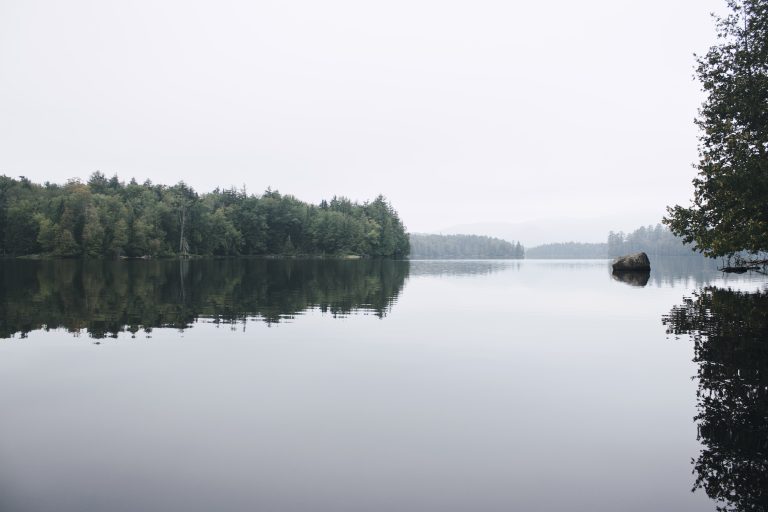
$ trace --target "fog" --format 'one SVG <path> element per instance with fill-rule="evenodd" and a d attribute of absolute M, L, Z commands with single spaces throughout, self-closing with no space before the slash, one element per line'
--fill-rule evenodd
<path fill-rule="evenodd" d="M 182 179 L 200 191 L 233 185 L 258 194 L 268 187 L 314 202 L 339 194 L 360 200 L 387 195 L 411 231 L 436 232 L 455 226 L 482 223 L 528 223 L 559 218 L 585 224 L 612 216 L 626 220 L 617 230 L 659 220 L 667 204 L 686 203 L 691 194 L 697 130 L 692 122 L 702 96 L 693 77 L 694 51 L 703 52 L 716 39 L 709 12 L 724 8 L 720 0 L 543 2 L 397 0 L 388 2 L 312 1 L 209 2 L 191 1 L 144 2 L 4 0 L 0 5 L 0 174 L 54 182 L 87 177 L 94 171 L 170 184 Z"/>

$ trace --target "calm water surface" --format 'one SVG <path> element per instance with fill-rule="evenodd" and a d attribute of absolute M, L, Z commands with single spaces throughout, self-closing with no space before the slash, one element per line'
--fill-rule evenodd
<path fill-rule="evenodd" d="M 712 511 L 719 505 L 734 510 L 766 510 L 768 505 L 768 301 L 765 276 L 722 276 L 712 266 L 678 260 L 657 262 L 651 275 L 611 276 L 607 261 L 335 261 L 217 260 L 209 261 L 56 262 L 0 261 L 0 509 L 4 512 L 177 511 Z"/>

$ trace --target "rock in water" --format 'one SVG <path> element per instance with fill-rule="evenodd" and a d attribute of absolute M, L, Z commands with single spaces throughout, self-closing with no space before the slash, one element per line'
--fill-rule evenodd
<path fill-rule="evenodd" d="M 643 252 L 633 254 L 624 256 L 615 259 L 612 265 L 614 271 L 650 271 L 650 262 L 647 254 Z"/>

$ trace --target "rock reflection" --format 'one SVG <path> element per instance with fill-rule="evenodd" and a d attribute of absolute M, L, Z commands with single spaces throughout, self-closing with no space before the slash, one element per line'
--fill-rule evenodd
<path fill-rule="evenodd" d="M 292 260 L 240 259 L 235 260 L 149 261 L 5 261 L 0 266 L 0 337 L 23 336 L 33 330 L 64 328 L 75 333 L 85 329 L 94 338 L 114 337 L 121 332 L 151 331 L 155 327 L 188 328 L 200 318 L 222 323 L 237 323 L 253 317 L 271 324 L 313 308 L 338 316 L 361 310 L 382 317 L 391 310 L 409 273 L 408 261 L 376 260 L 343 261 L 339 260 Z"/>
<path fill-rule="evenodd" d="M 694 342 L 694 360 L 698 365 L 698 413 L 695 419 L 702 448 L 694 464 L 696 478 L 694 489 L 704 489 L 708 496 L 717 502 L 719 511 L 768 511 L 768 292 L 748 293 L 706 286 L 675 308 L 663 320 L 669 334 L 690 334 Z"/>
<path fill-rule="evenodd" d="M 646 286 L 650 278 L 650 271 L 612 271 L 612 277 L 614 280 L 622 282 L 632 286 L 642 287 Z"/>

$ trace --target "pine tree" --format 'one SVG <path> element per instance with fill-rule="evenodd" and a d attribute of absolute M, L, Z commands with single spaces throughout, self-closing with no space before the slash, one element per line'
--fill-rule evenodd
<path fill-rule="evenodd" d="M 718 44 L 712 46 L 706 54 L 697 58 L 697 75 L 707 96 L 701 108 L 696 123 L 700 127 L 698 174 L 694 181 L 694 197 L 690 207 L 675 206 L 668 209 L 668 217 L 663 220 L 676 235 L 680 236 L 688 243 L 695 243 L 698 250 L 712 257 L 728 255 L 744 250 L 754 253 L 768 249 L 768 0 L 728 0 L 730 14 L 717 20 Z"/>

